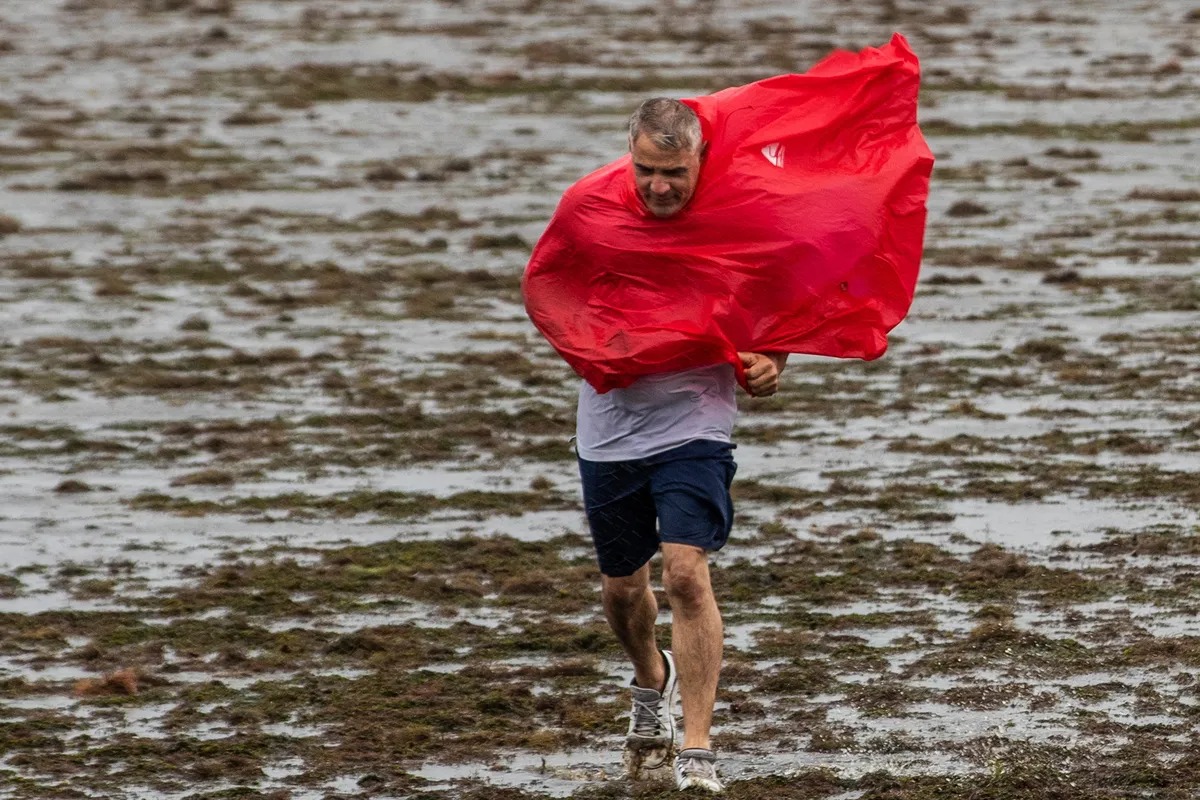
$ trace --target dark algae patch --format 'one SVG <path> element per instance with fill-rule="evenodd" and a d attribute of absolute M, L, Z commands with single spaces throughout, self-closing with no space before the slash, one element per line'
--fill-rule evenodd
<path fill-rule="evenodd" d="M 191 569 L 183 585 L 137 598 L 128 611 L 67 611 L 4 615 L 0 656 L 33 666 L 29 679 L 5 683 L 5 697 L 35 700 L 82 689 L 37 676 L 39 665 L 60 664 L 97 677 L 78 708 L 116 720 L 140 708 L 165 707 L 153 736 L 128 733 L 64 751 L 61 736 L 75 724 L 70 712 L 42 712 L 24 719 L 45 721 L 6 741 L 19 762 L 44 764 L 42 773 L 116 762 L 121 766 L 89 784 L 99 790 L 145 779 L 162 791 L 219 771 L 261 781 L 260 764 L 281 758 L 304 759 L 297 785 L 317 783 L 329 776 L 365 771 L 394 786 L 415 780 L 410 770 L 430 760 L 450 764 L 518 752 L 553 754 L 613 737 L 616 648 L 596 610 L 595 568 L 581 536 L 527 543 L 503 536 L 400 542 L 272 553 Z M 724 679 L 730 701 L 718 742 L 732 757 L 747 758 L 800 736 L 808 753 L 857 753 L 879 748 L 919 754 L 933 746 L 918 739 L 872 739 L 851 724 L 818 720 L 850 708 L 864 720 L 908 721 L 916 734 L 932 706 L 988 713 L 1014 705 L 1063 714 L 1062 725 L 1089 704 L 1127 697 L 1157 698 L 1156 714 L 1182 714 L 1184 697 L 1170 676 L 1197 663 L 1200 648 L 1192 637 L 1148 637 L 1137 624 L 1088 610 L 1127 593 L 1132 576 L 1104 567 L 1069 571 L 1043 567 L 990 543 L 966 553 L 863 531 L 844 536 L 778 541 L 757 567 L 742 559 L 719 563 L 713 571 L 730 627 L 754 626 L 749 647 L 731 650 Z M 1030 745 L 1019 757 L 993 756 L 981 781 L 872 773 L 860 778 L 826 776 L 825 788 L 926 792 L 941 798 L 982 786 L 1006 792 L 1044 751 Z M 1082 693 L 1062 681 L 1132 668 L 1168 671 L 1158 689 L 1143 681 Z M 1041 608 L 1074 636 L 1030 625 L 1016 609 Z M 934 597 L 953 598 L 961 612 L 933 612 Z M 214 741 L 189 735 L 198 725 L 224 733 Z M 752 792 L 773 779 L 748 777 L 737 791 Z M 896 608 L 892 612 L 848 610 L 847 603 Z M 1068 786 L 1077 762 L 1058 765 Z M 337 622 L 365 614 L 353 631 Z M 92 571 L 81 567 L 70 578 L 86 580 Z"/>
<path fill-rule="evenodd" d="M 432 496 L 399 492 L 359 492 L 328 497 L 294 493 L 281 495 L 213 500 L 194 500 L 187 497 L 152 493 L 139 494 L 130 500 L 130 506 L 136 509 L 164 511 L 187 516 L 196 516 L 220 513 L 254 515 L 278 513 L 297 518 L 370 516 L 381 519 L 402 520 L 446 511 L 476 514 L 519 514 L 550 508 L 575 508 L 578 501 L 545 492 L 501 492 L 467 491 L 440 498 Z"/>

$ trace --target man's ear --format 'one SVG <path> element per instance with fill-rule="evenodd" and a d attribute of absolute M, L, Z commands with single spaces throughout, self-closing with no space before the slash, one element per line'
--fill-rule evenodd
<path fill-rule="evenodd" d="M 707 152 L 708 146 L 708 142 L 703 140 L 700 150 L 699 157 L 702 161 L 705 157 Z"/>

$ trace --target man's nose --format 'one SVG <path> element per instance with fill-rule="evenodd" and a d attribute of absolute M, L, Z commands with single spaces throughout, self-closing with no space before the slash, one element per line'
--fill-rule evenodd
<path fill-rule="evenodd" d="M 666 194 L 670 189 L 670 183 L 660 176 L 656 176 L 651 179 L 650 190 L 653 194 Z"/>

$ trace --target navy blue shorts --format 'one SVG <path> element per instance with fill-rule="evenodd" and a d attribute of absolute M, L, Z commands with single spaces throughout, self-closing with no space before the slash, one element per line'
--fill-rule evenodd
<path fill-rule="evenodd" d="M 719 550 L 727 540 L 733 524 L 733 508 L 729 490 L 736 470 L 731 443 L 698 440 L 643 459 L 609 462 L 579 460 L 585 508 L 601 572 L 608 577 L 621 577 L 633 574 L 652 558 L 662 542 L 688 544 L 710 551 Z"/>

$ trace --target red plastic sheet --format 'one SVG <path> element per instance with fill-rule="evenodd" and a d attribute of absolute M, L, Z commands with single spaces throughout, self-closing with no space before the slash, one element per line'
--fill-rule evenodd
<path fill-rule="evenodd" d="M 932 156 L 916 124 L 919 66 L 905 39 L 897 33 L 885 47 L 834 53 L 805 73 L 784 75 L 684 101 L 696 110 L 709 146 L 693 198 L 678 214 L 661 220 L 648 212 L 636 192 L 629 155 L 581 179 L 567 190 L 533 252 L 522 282 L 530 319 L 567 362 L 600 392 L 627 386 L 639 376 L 728 361 L 743 375 L 737 351 L 781 351 L 872 360 L 885 352 L 887 332 L 900 322 L 911 305 L 921 257 Z"/>

